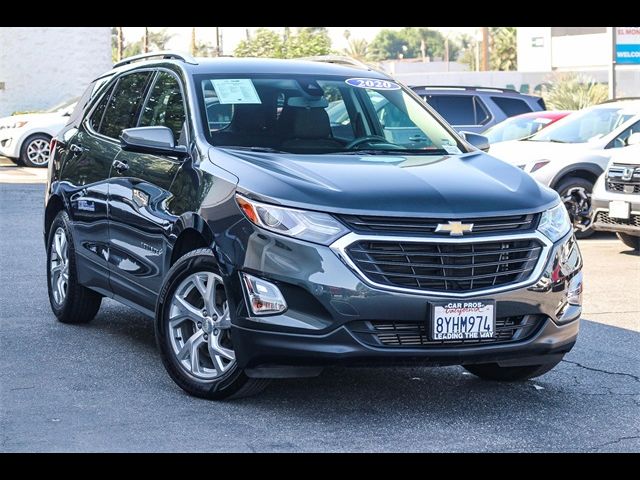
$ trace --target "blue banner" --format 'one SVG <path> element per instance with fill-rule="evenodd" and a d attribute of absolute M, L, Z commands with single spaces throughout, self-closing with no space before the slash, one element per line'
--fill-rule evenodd
<path fill-rule="evenodd" d="M 616 64 L 640 64 L 640 44 L 618 44 L 616 47 Z"/>

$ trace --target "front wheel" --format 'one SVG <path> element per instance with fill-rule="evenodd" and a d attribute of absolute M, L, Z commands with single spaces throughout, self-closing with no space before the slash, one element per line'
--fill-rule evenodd
<path fill-rule="evenodd" d="M 495 363 L 472 365 L 463 366 L 466 370 L 484 380 L 503 381 L 508 382 L 523 381 L 543 375 L 555 367 L 561 360 L 539 365 L 529 365 L 523 366 L 503 367 Z"/>
<path fill-rule="evenodd" d="M 628 247 L 636 251 L 640 250 L 640 236 L 636 236 L 620 232 L 616 233 L 616 234 L 619 239 Z"/>
<path fill-rule="evenodd" d="M 156 311 L 156 340 L 164 366 L 174 382 L 191 395 L 209 399 L 236 398 L 256 394 L 265 388 L 270 380 L 249 378 L 237 365 L 231 332 L 231 322 L 226 290 L 214 256 L 209 249 L 199 249 L 182 256 L 170 270 L 161 290 Z"/>
<path fill-rule="evenodd" d="M 582 239 L 590 237 L 595 232 L 592 227 L 591 212 L 591 200 L 593 187 L 593 183 L 583 178 L 577 177 L 570 177 L 563 180 L 555 189 L 559 194 L 568 212 L 574 227 L 575 238 Z"/>

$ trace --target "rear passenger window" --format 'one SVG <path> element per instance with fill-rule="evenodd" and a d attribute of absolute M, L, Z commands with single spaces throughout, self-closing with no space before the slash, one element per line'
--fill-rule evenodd
<path fill-rule="evenodd" d="M 427 102 L 452 125 L 461 126 L 472 126 L 485 124 L 490 119 L 490 115 L 480 99 L 474 95 L 431 95 L 426 98 Z"/>
<path fill-rule="evenodd" d="M 491 97 L 491 99 L 504 113 L 508 117 L 514 116 L 519 114 L 531 112 L 532 110 L 526 102 L 522 100 L 514 98 L 502 97 Z"/>
<path fill-rule="evenodd" d="M 153 86 L 143 110 L 139 126 L 164 126 L 170 128 L 173 132 L 176 143 L 179 142 L 184 127 L 185 117 L 185 112 L 182 93 L 177 79 L 171 74 L 164 72 L 160 72 Z"/>
<path fill-rule="evenodd" d="M 151 74 L 151 72 L 140 72 L 130 74 L 123 77 L 119 80 L 108 104 L 101 124 L 98 132 L 108 137 L 114 138 L 118 138 L 123 129 L 134 127 L 136 123 L 138 110 L 144 95 L 145 88 Z"/>
<path fill-rule="evenodd" d="M 101 99 L 96 107 L 93 112 L 89 121 L 90 126 L 93 131 L 98 132 L 100 128 L 101 123 L 106 107 L 106 106 L 109 101 L 111 94 L 113 90 L 113 86 L 111 86 Z"/>

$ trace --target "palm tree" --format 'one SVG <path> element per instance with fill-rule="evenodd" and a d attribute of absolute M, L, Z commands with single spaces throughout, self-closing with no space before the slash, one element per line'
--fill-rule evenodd
<path fill-rule="evenodd" d="M 351 34 L 349 30 L 345 30 L 343 36 L 347 39 L 348 43 L 348 47 L 344 51 L 345 54 L 353 58 L 358 60 L 363 61 L 367 60 L 369 55 L 368 47 L 368 43 L 365 39 L 351 38 Z"/>

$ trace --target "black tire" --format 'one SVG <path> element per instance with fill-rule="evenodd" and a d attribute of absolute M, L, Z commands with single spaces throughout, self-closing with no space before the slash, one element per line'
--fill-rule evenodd
<path fill-rule="evenodd" d="M 30 145 L 35 144 L 43 141 L 48 144 L 52 137 L 46 134 L 39 133 L 30 136 L 24 140 L 20 150 L 20 154 L 19 161 L 22 165 L 29 167 L 36 168 L 46 168 L 48 164 L 48 161 L 41 163 L 35 163 L 29 159 L 28 150 Z"/>
<path fill-rule="evenodd" d="M 101 304 L 102 296 L 78 283 L 76 260 L 72 234 L 68 214 L 62 210 L 54 219 L 50 228 L 47 242 L 47 280 L 49 300 L 53 312 L 60 322 L 68 324 L 81 324 L 90 322 L 96 316 Z M 67 239 L 68 275 L 66 295 L 62 301 L 58 302 L 54 296 L 54 287 L 52 283 L 52 257 L 54 250 L 54 236 L 59 228 L 63 229 Z"/>
<path fill-rule="evenodd" d="M 270 383 L 270 379 L 259 379 L 249 378 L 235 362 L 227 371 L 212 379 L 203 379 L 195 376 L 181 365 L 174 352 L 170 338 L 171 332 L 168 326 L 171 303 L 174 294 L 184 280 L 192 274 L 198 272 L 212 272 L 220 276 L 220 271 L 214 256 L 210 249 L 202 248 L 190 252 L 179 258 L 169 271 L 161 289 L 156 308 L 155 333 L 156 341 L 162 361 L 169 375 L 177 385 L 191 395 L 202 398 L 213 400 L 246 397 L 259 393 Z"/>
<path fill-rule="evenodd" d="M 586 217 L 583 217 L 583 223 L 586 222 L 590 225 L 591 221 L 590 209 L 591 207 L 591 197 L 594 184 L 590 181 L 586 179 L 578 177 L 568 177 L 560 181 L 560 183 L 554 188 L 559 194 L 561 198 L 565 198 L 572 189 L 583 189 L 589 197 L 589 212 Z M 584 239 L 590 237 L 595 231 L 591 225 L 585 231 L 577 227 L 574 227 L 574 232 L 577 239 Z M 572 222 L 574 220 L 574 216 L 571 208 L 568 208 Z"/>
<path fill-rule="evenodd" d="M 543 375 L 555 367 L 561 360 L 556 361 L 539 365 L 534 365 L 507 367 L 502 367 L 495 363 L 472 365 L 467 365 L 463 366 L 466 370 L 484 380 L 511 382 L 523 381 Z"/>
<path fill-rule="evenodd" d="M 636 236 L 625 233 L 619 232 L 615 235 L 628 247 L 636 251 L 640 251 L 640 236 Z"/>

